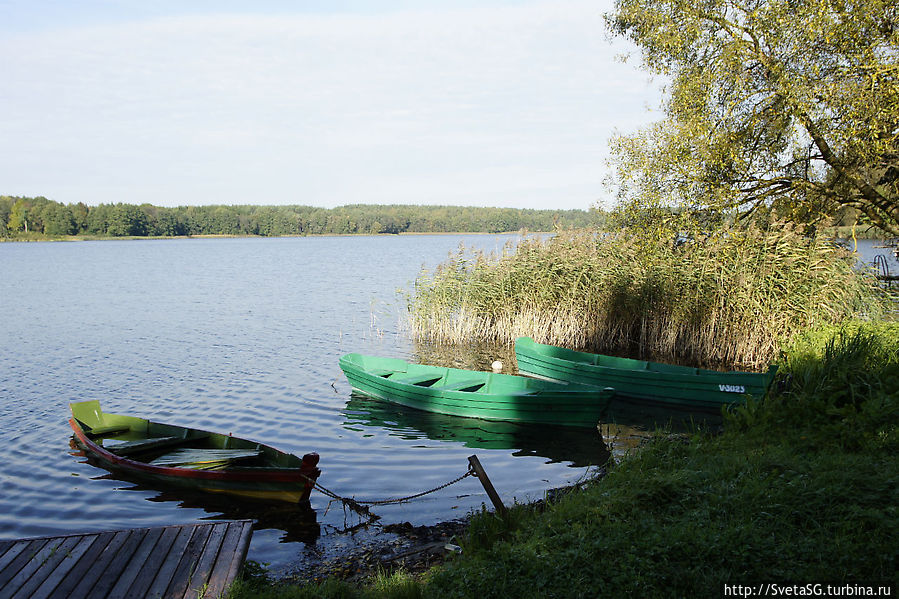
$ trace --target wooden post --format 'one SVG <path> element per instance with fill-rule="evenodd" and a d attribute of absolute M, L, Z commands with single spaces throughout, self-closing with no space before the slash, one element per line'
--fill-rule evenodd
<path fill-rule="evenodd" d="M 469 462 L 477 477 L 481 482 L 487 494 L 491 500 L 497 512 L 503 516 L 506 516 L 506 509 L 476 455 L 473 455 L 468 458 Z"/>

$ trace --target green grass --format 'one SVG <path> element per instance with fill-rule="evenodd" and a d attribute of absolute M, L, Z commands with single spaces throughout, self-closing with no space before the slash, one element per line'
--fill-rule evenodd
<path fill-rule="evenodd" d="M 515 505 L 505 519 L 487 511 L 475 515 L 461 543 L 464 555 L 418 579 L 402 574 L 382 577 L 370 585 L 358 587 L 335 581 L 299 588 L 238 589 L 237 597 L 344 597 L 385 598 L 452 597 L 485 599 L 511 597 L 722 597 L 725 584 L 881 583 L 899 586 L 899 323 L 856 323 L 826 328 L 798 337 L 782 354 L 781 373 L 793 382 L 783 391 L 725 416 L 726 431 L 716 437 L 700 431 L 688 436 L 660 435 L 612 469 L 606 477 L 545 507 Z"/>

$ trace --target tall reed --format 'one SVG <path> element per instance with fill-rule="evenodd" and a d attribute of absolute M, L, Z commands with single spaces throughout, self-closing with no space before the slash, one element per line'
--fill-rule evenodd
<path fill-rule="evenodd" d="M 723 364 L 757 367 L 774 360 L 779 342 L 791 339 L 799 332 L 820 324 L 834 324 L 857 316 L 880 318 L 884 308 L 882 295 L 872 275 L 856 270 L 853 255 L 822 237 L 807 237 L 790 230 L 731 229 L 681 244 L 643 235 L 605 234 L 590 230 L 560 232 L 551 238 L 525 237 L 515 249 L 508 245 L 500 256 L 460 250 L 431 273 L 423 272 L 417 281 L 410 305 L 410 321 L 413 337 L 443 343 L 495 342 L 509 344 L 524 334 L 540 342 L 598 351 L 688 363 Z"/>

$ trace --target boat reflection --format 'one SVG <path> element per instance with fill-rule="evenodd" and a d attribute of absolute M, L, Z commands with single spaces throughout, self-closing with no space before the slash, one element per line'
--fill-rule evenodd
<path fill-rule="evenodd" d="M 258 501 L 243 499 L 234 496 L 209 493 L 174 487 L 169 488 L 149 487 L 145 482 L 129 477 L 124 472 L 109 470 L 103 467 L 102 463 L 87 455 L 78 447 L 73 438 L 70 442 L 71 455 L 82 458 L 81 462 L 89 464 L 107 473 L 90 478 L 94 480 L 112 480 L 127 483 L 131 486 L 118 487 L 122 490 L 157 493 L 153 496 L 144 497 L 147 501 L 164 503 L 169 502 L 177 503 L 179 508 L 204 510 L 208 515 L 202 520 L 231 520 L 250 519 L 254 521 L 253 530 L 276 530 L 284 532 L 278 540 L 282 543 L 301 542 L 307 544 L 314 544 L 321 534 L 316 512 L 308 505 Z"/>
<path fill-rule="evenodd" d="M 724 418 L 719 414 L 712 414 L 706 411 L 693 411 L 683 408 L 673 408 L 613 399 L 608 412 L 599 426 L 600 433 L 616 459 L 620 459 L 638 448 L 659 432 L 683 434 L 701 431 L 720 432 Z"/>
<path fill-rule="evenodd" d="M 385 430 L 389 436 L 412 440 L 425 438 L 433 440 L 462 443 L 466 447 L 481 449 L 514 450 L 513 456 L 537 456 L 546 458 L 552 463 L 570 462 L 572 467 L 582 467 L 605 464 L 611 455 L 597 430 L 506 422 L 500 422 L 452 416 L 411 409 L 384 401 L 370 398 L 353 393 L 344 408 L 344 428 L 351 430 L 362 430 L 358 427 L 372 427 Z"/>
<path fill-rule="evenodd" d="M 611 403 L 603 423 L 637 428 L 650 431 L 662 430 L 675 433 L 687 433 L 699 430 L 716 431 L 721 428 L 723 421 L 722 414 L 700 410 L 693 410 L 683 407 L 670 407 L 624 400 L 616 397 Z"/>

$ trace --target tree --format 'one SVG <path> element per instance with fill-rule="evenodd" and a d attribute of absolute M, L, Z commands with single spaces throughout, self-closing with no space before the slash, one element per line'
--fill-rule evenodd
<path fill-rule="evenodd" d="M 75 219 L 70 208 L 64 205 L 56 203 L 52 203 L 45 208 L 44 215 L 44 233 L 50 235 L 74 235 L 78 229 Z"/>
<path fill-rule="evenodd" d="M 619 198 L 636 205 L 681 204 L 736 211 L 744 216 L 763 207 L 797 221 L 813 220 L 843 206 L 857 209 L 884 230 L 899 236 L 899 5 L 890 0 L 616 0 L 615 12 L 606 17 L 610 29 L 641 47 L 646 68 L 671 80 L 665 106 L 666 118 L 643 131 L 614 139 L 613 154 Z"/>
<path fill-rule="evenodd" d="M 20 198 L 13 205 L 11 209 L 8 224 L 9 230 L 15 232 L 23 230 L 27 233 L 29 230 L 28 220 L 30 207 L 24 200 Z"/>
<path fill-rule="evenodd" d="M 137 206 L 126 204 L 116 204 L 110 210 L 107 222 L 107 234 L 113 236 L 146 236 L 148 233 L 149 223 L 149 219 L 146 213 Z"/>

